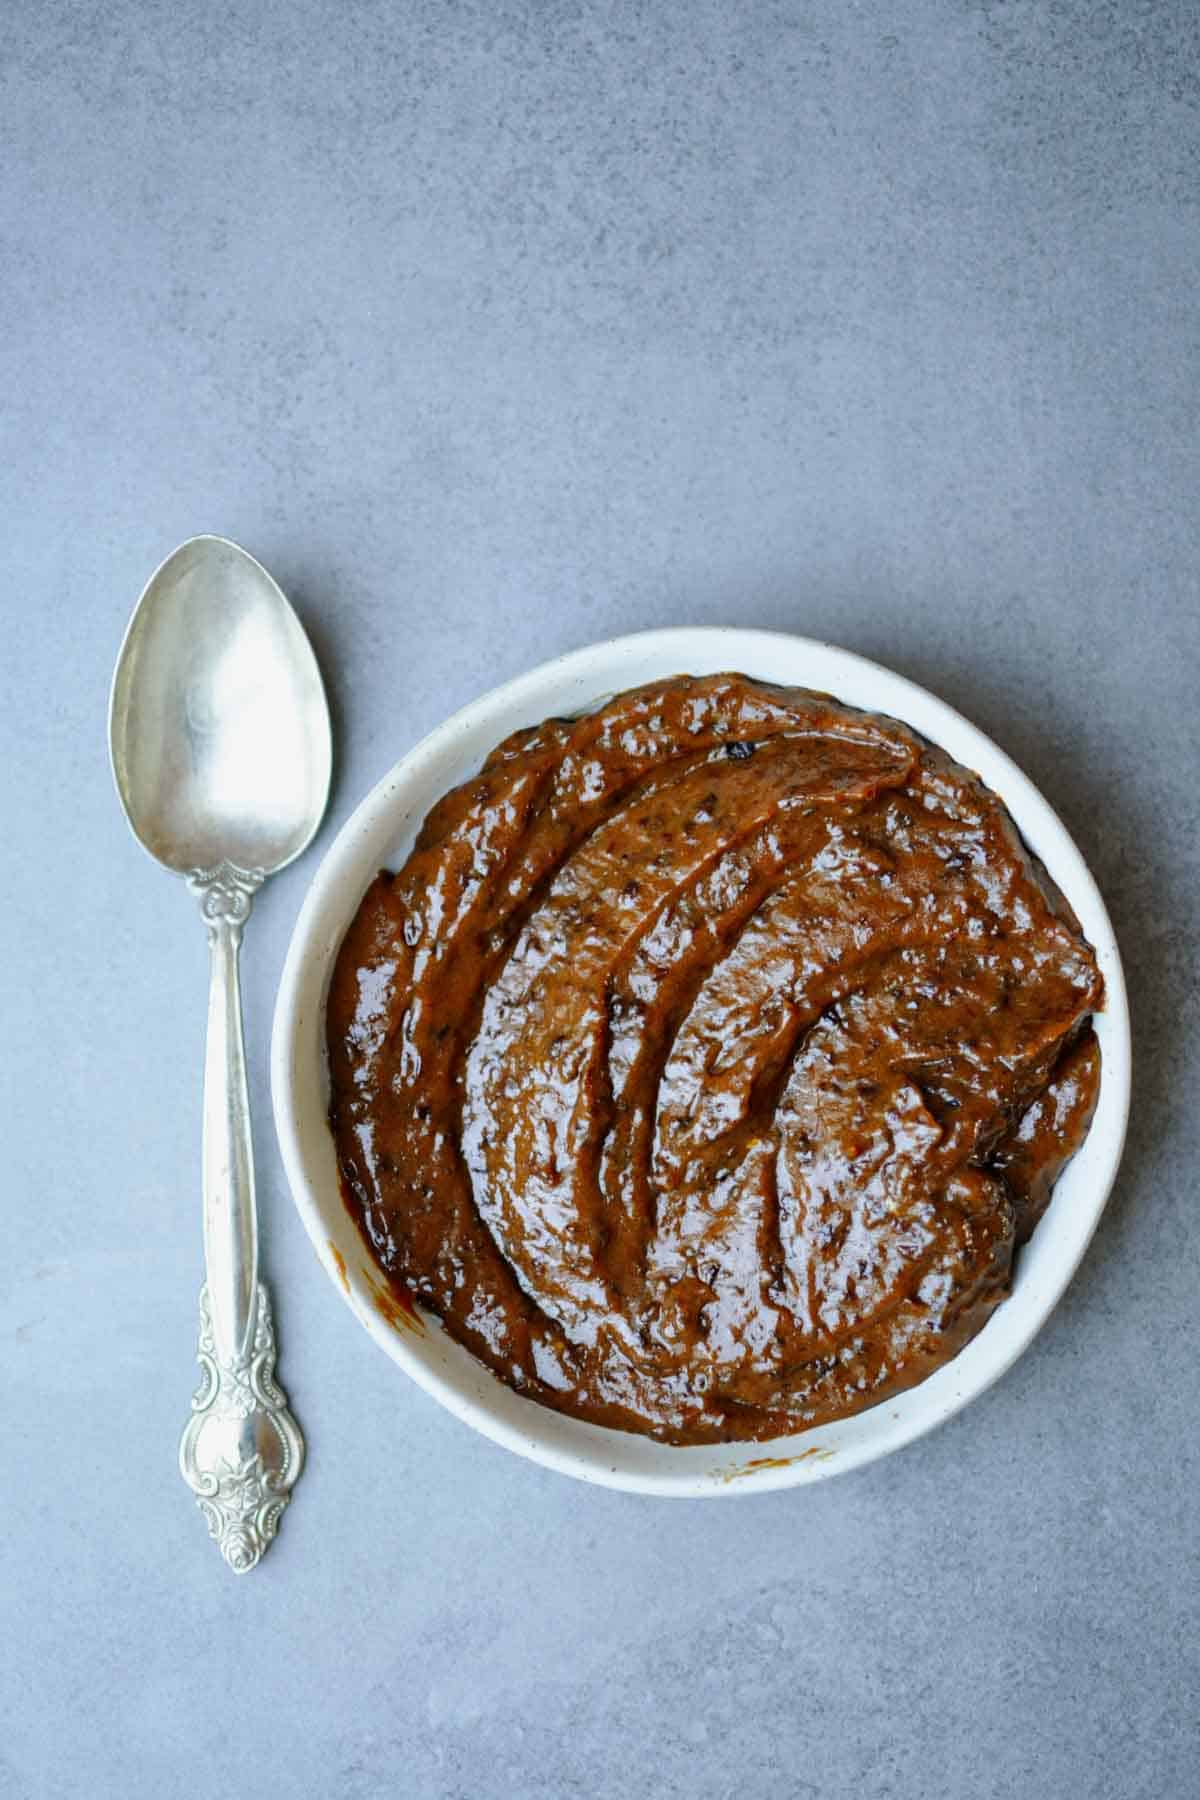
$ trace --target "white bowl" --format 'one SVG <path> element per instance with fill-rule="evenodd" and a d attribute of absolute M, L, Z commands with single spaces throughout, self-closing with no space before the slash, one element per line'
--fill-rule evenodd
<path fill-rule="evenodd" d="M 1130 1081 L 1129 1021 L 1119 952 L 1100 894 L 1079 852 L 1047 802 L 1007 756 L 965 719 L 919 686 L 850 652 L 804 638 L 733 628 L 683 628 L 627 636 L 568 654 L 498 688 L 455 714 L 400 760 L 358 807 L 325 856 L 300 913 L 283 973 L 274 1022 L 272 1068 L 274 1108 L 282 1155 L 297 1207 L 321 1261 L 361 1324 L 401 1368 L 458 1417 L 501 1445 L 565 1474 L 614 1487 L 664 1496 L 730 1496 L 806 1483 L 871 1461 L 910 1442 L 959 1410 L 1000 1376 L 1028 1345 L 1062 1294 L 1083 1256 L 1116 1175 L 1126 1128 Z M 1067 897 L 1096 952 L 1106 986 L 1106 1006 L 1095 1022 L 1102 1053 L 1102 1079 L 1095 1118 L 1084 1145 L 1065 1171 L 1031 1240 L 1018 1254 L 1012 1292 L 965 1350 L 920 1385 L 855 1417 L 767 1443 L 678 1448 L 562 1416 L 514 1393 L 424 1313 L 409 1318 L 389 1304 L 378 1273 L 341 1198 L 328 1110 L 324 1012 L 334 958 L 363 894 L 380 867 L 402 863 L 428 810 L 441 795 L 475 771 L 493 746 L 518 727 L 584 710 L 615 692 L 668 674 L 728 671 L 831 693 L 852 706 L 897 716 L 979 774 L 1007 805 L 1023 836 Z"/>

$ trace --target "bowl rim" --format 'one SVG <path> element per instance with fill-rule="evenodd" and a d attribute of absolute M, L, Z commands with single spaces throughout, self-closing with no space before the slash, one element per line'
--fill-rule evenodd
<path fill-rule="evenodd" d="M 1033 1341 L 1082 1262 L 1117 1175 L 1126 1133 L 1131 1085 L 1130 1021 L 1120 951 L 1097 884 L 1073 839 L 1034 783 L 987 735 L 935 694 L 873 660 L 813 637 L 725 625 L 674 627 L 621 635 L 556 656 L 477 697 L 430 731 L 381 777 L 352 811 L 315 870 L 292 934 L 277 994 L 271 1042 L 272 1111 L 290 1192 L 322 1266 L 364 1328 L 404 1371 L 454 1415 L 496 1443 L 537 1463 L 596 1484 L 660 1497 L 731 1497 L 810 1483 L 878 1459 L 927 1434 L 993 1385 Z M 999 793 L 1024 837 L 1061 889 L 1096 951 L 1106 985 L 1105 1007 L 1095 1020 L 1102 1047 L 1101 1088 L 1089 1136 L 1058 1182 L 1047 1213 L 1021 1253 L 1010 1294 L 968 1346 L 914 1388 L 848 1419 L 768 1443 L 675 1447 L 568 1418 L 513 1392 L 427 1316 L 409 1331 L 359 1263 L 351 1273 L 321 1209 L 329 1177 L 314 1173 L 297 1086 L 323 1071 L 323 1016 L 331 963 L 384 850 L 353 883 L 348 874 L 368 846 L 413 834 L 435 800 L 474 768 L 515 723 L 534 724 L 557 713 L 586 710 L 617 690 L 672 673 L 739 670 L 761 679 L 815 687 L 855 705 L 891 714 L 944 748 Z M 1087 1154 L 1089 1184 L 1047 1231 L 1060 1193 Z M 464 740 L 479 738 L 460 771 L 439 785 L 434 771 Z M 843 685 L 798 677 L 795 666 L 806 660 L 842 676 Z M 323 1204 L 357 1232 L 337 1190 Z M 332 1141 L 324 1116 L 312 1134 Z"/>

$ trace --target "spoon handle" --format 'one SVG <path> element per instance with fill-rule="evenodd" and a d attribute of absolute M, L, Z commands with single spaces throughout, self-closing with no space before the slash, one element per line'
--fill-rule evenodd
<path fill-rule="evenodd" d="M 268 1295 L 257 1277 L 257 1225 L 251 1125 L 242 1024 L 238 962 L 242 929 L 263 874 L 224 863 L 216 869 L 193 872 L 188 882 L 201 897 L 210 945 L 210 979 L 203 1113 L 203 1225 L 206 1279 L 200 1302 L 201 1322 L 198 1356 L 204 1376 L 180 1445 L 180 1466 L 228 1563 L 239 1573 L 253 1567 L 273 1536 L 303 1460 L 303 1439 L 274 1378 L 275 1346 Z"/>
<path fill-rule="evenodd" d="M 251 1124 L 240 997 L 239 956 L 243 922 L 250 909 L 252 891 L 232 885 L 209 885 L 203 903 L 210 948 L 210 978 L 203 1107 L 203 1230 L 206 1271 L 215 1345 L 222 1361 L 231 1363 L 244 1355 L 252 1317 L 257 1273 L 257 1222 Z"/>

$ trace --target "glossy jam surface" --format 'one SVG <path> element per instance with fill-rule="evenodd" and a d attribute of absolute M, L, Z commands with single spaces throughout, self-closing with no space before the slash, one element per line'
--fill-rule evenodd
<path fill-rule="evenodd" d="M 1099 1053 L 1088 1021 L 1103 992 L 1093 953 L 993 793 L 899 723 L 733 675 L 673 678 L 620 695 L 589 716 L 519 731 L 430 813 L 407 865 L 371 885 L 339 953 L 328 1008 L 333 1125 L 347 1199 L 383 1273 L 518 1390 L 561 1411 L 679 1443 L 769 1438 L 852 1413 L 924 1378 L 976 1333 L 1008 1288 L 1015 1249 L 1045 1208 L 1056 1175 L 1087 1132 L 1099 1080 Z"/>

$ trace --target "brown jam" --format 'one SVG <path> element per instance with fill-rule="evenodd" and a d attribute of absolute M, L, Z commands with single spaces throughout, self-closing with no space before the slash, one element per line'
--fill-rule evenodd
<path fill-rule="evenodd" d="M 619 695 L 590 716 L 519 731 L 430 813 L 405 868 L 372 884 L 340 949 L 328 1006 L 333 1128 L 348 1201 L 383 1274 L 522 1394 L 581 1418 L 683 1444 L 770 1438 L 853 1413 L 925 1378 L 980 1330 L 1009 1287 L 1015 1248 L 1037 1223 L 1058 1173 L 1085 1136 L 1099 1084 L 1099 1053 L 1089 1020 L 1103 992 L 1093 952 L 995 794 L 897 721 L 849 710 L 826 696 L 729 675 L 671 678 Z"/>

